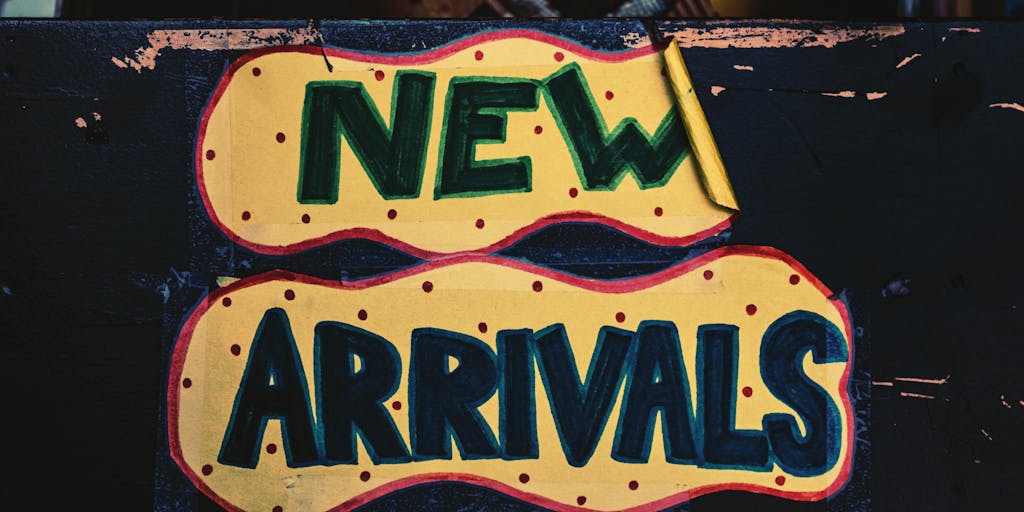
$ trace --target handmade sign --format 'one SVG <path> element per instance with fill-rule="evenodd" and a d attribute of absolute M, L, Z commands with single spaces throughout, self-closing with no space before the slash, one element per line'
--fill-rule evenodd
<path fill-rule="evenodd" d="M 424 258 L 465 251 L 493 252 L 542 227 L 556 222 L 581 221 L 607 224 L 644 240 L 683 246 L 728 228 L 733 211 L 719 206 L 705 194 L 660 53 L 648 47 L 617 53 L 598 52 L 534 31 L 499 31 L 481 34 L 441 48 L 403 56 L 376 55 L 312 47 L 275 47 L 254 51 L 233 62 L 218 85 L 201 121 L 195 157 L 199 190 L 213 222 L 240 245 L 269 254 L 287 254 L 348 237 L 375 239 Z"/>
<path fill-rule="evenodd" d="M 854 410 L 848 391 L 853 360 L 850 316 L 844 303 L 799 263 L 775 248 L 723 246 L 652 275 L 623 280 L 593 281 L 491 254 L 545 226 L 561 222 L 600 223 L 649 242 L 686 246 L 727 229 L 737 205 L 682 59 L 674 45 L 664 56 L 651 45 L 621 53 L 597 52 L 536 31 L 495 31 L 415 54 L 392 56 L 305 46 L 276 47 L 249 52 L 229 65 L 201 118 L 195 157 L 198 191 L 211 221 L 237 244 L 264 254 L 285 255 L 350 238 L 374 240 L 431 261 L 370 279 L 340 282 L 279 270 L 242 278 L 210 292 L 187 317 L 173 349 L 166 397 L 170 455 L 194 486 L 228 510 L 348 510 L 393 491 L 435 480 L 468 482 L 554 509 L 659 510 L 714 491 L 741 490 L 799 500 L 822 500 L 843 487 L 849 479 L 854 451 Z"/>
<path fill-rule="evenodd" d="M 841 487 L 850 473 L 853 414 L 847 389 L 853 351 L 847 307 L 793 259 L 770 248 L 737 246 L 720 249 L 656 275 L 625 282 L 590 282 L 547 271 L 539 275 L 512 268 L 502 260 L 429 265 L 367 282 L 342 284 L 278 271 L 248 278 L 211 293 L 188 318 L 173 354 L 168 406 L 171 455 L 199 488 L 229 509 L 346 510 L 393 490 L 435 480 L 464 481 L 486 486 L 546 507 L 656 510 L 716 490 L 740 489 L 802 500 L 822 499 Z"/>

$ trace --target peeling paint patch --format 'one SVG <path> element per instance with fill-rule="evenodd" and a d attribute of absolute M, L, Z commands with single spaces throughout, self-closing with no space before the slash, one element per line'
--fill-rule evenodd
<path fill-rule="evenodd" d="M 1024 106 L 1018 103 L 995 103 L 988 106 L 991 108 L 1001 108 L 1012 109 L 1024 112 Z"/>
<path fill-rule="evenodd" d="M 954 32 L 979 33 L 981 32 L 981 28 L 971 27 L 953 27 L 948 29 L 949 31 Z"/>
<path fill-rule="evenodd" d="M 157 59 L 163 49 L 212 51 L 219 50 L 242 50 L 281 45 L 301 45 L 317 42 L 321 39 L 319 31 L 311 24 L 301 28 L 288 29 L 280 28 L 254 29 L 227 29 L 205 30 L 201 29 L 183 30 L 155 30 L 148 35 L 148 46 L 138 48 L 133 55 L 122 58 L 112 57 L 112 62 L 120 68 L 130 67 L 140 73 L 145 69 L 155 69 Z"/>
<path fill-rule="evenodd" d="M 710 89 L 712 95 L 717 97 L 721 93 L 726 90 L 726 88 L 721 86 L 711 86 Z"/>
<path fill-rule="evenodd" d="M 649 36 L 645 34 L 635 32 L 631 32 L 621 36 L 624 45 L 631 48 L 636 48 L 650 46 L 651 42 Z"/>
<path fill-rule="evenodd" d="M 915 59 L 923 55 L 919 53 L 914 53 L 914 54 L 904 58 L 901 62 L 896 65 L 896 69 L 899 69 L 905 66 Z"/>
<path fill-rule="evenodd" d="M 820 47 L 832 48 L 842 43 L 857 41 L 875 41 L 905 34 L 905 27 L 901 25 L 884 25 L 867 28 L 855 28 L 823 27 L 815 29 L 807 28 L 769 27 L 733 27 L 728 25 L 710 28 L 706 25 L 699 27 L 687 27 L 666 31 L 666 35 L 673 37 L 682 48 L 700 47 L 705 48 L 787 48 Z"/>
<path fill-rule="evenodd" d="M 74 121 L 76 127 L 81 128 L 86 128 L 87 126 L 87 122 L 81 117 L 77 117 Z"/>
<path fill-rule="evenodd" d="M 872 101 L 883 98 L 887 95 L 887 92 L 869 92 L 865 94 L 867 99 L 867 100 Z"/>
<path fill-rule="evenodd" d="M 857 95 L 855 91 L 841 91 L 834 93 L 830 93 L 828 92 L 820 93 L 824 96 L 836 97 L 849 98 L 853 98 Z"/>
<path fill-rule="evenodd" d="M 737 70 L 746 71 L 752 71 L 755 69 L 751 66 L 745 65 L 733 65 L 733 68 Z"/>

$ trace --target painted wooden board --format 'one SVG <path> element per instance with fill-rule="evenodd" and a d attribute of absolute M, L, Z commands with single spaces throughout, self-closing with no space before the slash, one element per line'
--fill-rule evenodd
<path fill-rule="evenodd" d="M 647 26 L 630 20 L 474 23 L 169 21 L 114 23 L 0 22 L 0 116 L 6 158 L 0 159 L 6 257 L 0 262 L 0 332 L 12 350 L 6 376 L 11 410 L 32 413 L 15 422 L 6 449 L 20 476 L 4 483 L 6 502 L 51 508 L 101 504 L 136 510 L 537 508 L 743 510 L 998 509 L 999 486 L 1013 473 L 1020 439 L 1015 435 L 1023 391 L 1014 362 L 1017 232 L 1004 226 L 1018 214 L 1021 26 L 999 23 L 835 23 L 715 21 L 656 23 L 658 32 L 673 36 L 685 59 L 743 212 L 740 215 L 694 209 L 705 196 L 690 188 L 641 187 L 628 170 L 616 190 L 586 190 L 578 173 L 518 195 L 505 193 L 465 198 L 473 207 L 432 214 L 451 76 L 511 76 L 534 53 L 520 52 L 513 61 L 501 49 L 468 47 L 466 42 L 510 30 L 544 35 L 521 41 L 535 49 L 538 64 L 518 77 L 543 84 L 537 87 L 537 110 L 507 113 L 507 142 L 482 144 L 480 159 L 528 157 L 542 171 L 549 151 L 570 152 L 565 132 L 556 129 L 548 78 L 574 61 L 588 81 L 592 65 L 646 66 L 589 89 L 607 130 L 632 114 L 647 135 L 671 112 L 660 72 L 654 81 Z M 799 415 L 764 379 L 758 350 L 770 325 L 795 311 L 818 312 L 848 348 L 845 360 L 801 367 L 822 386 L 841 417 L 836 462 L 818 476 L 794 473 L 773 459 L 769 470 L 715 469 L 704 460 L 691 464 L 665 461 L 665 442 L 653 434 L 647 464 L 620 462 L 612 457 L 626 395 L 624 377 L 594 454 L 583 466 L 573 466 L 554 424 L 559 408 L 551 408 L 545 369 L 535 364 L 534 389 L 538 458 L 461 460 L 457 437 L 451 459 L 376 465 L 361 440 L 358 463 L 289 467 L 279 420 L 269 419 L 255 470 L 217 461 L 259 326 L 269 311 L 284 311 L 308 378 L 307 391 L 315 398 L 317 357 L 310 351 L 319 322 L 338 322 L 375 333 L 394 345 L 403 369 L 395 394 L 383 403 L 412 457 L 410 419 L 415 414 L 408 384 L 413 330 L 434 327 L 480 340 L 483 353 L 499 353 L 498 333 L 518 328 L 536 333 L 563 323 L 582 380 L 593 357 L 596 332 L 630 332 L 628 347 L 640 347 L 642 321 L 671 323 L 678 335 L 695 425 L 705 424 L 696 404 L 707 365 L 698 362 L 698 326 L 732 324 L 740 329 L 735 396 L 737 429 L 763 433 L 767 414 Z M 448 48 L 459 65 L 439 71 L 431 105 L 443 123 L 430 125 L 418 198 L 382 199 L 355 158 L 342 150 L 340 182 L 363 179 L 361 188 L 339 187 L 339 205 L 349 191 L 376 205 L 359 214 L 354 232 L 336 203 L 285 207 L 298 199 L 298 164 L 280 167 L 279 175 L 246 162 L 254 147 L 284 161 L 302 142 L 301 115 L 275 111 L 306 93 L 284 94 L 286 102 L 257 89 L 242 93 L 258 115 L 248 127 L 207 149 L 199 135 L 224 106 L 210 100 L 234 76 L 249 83 L 287 86 L 301 74 L 254 76 L 252 59 L 284 54 L 283 47 L 324 49 L 313 53 L 309 77 L 359 76 L 386 125 L 399 60 Z M 280 185 L 205 201 L 198 177 L 219 165 L 232 186 Z M 381 298 L 400 289 L 411 305 L 458 304 L 457 315 L 420 310 L 417 322 L 403 323 Z M 502 394 L 497 389 L 479 409 L 499 447 Z M 508 304 L 521 306 L 498 317 L 479 297 L 507 282 Z M 772 256 L 757 264 L 713 265 L 745 260 L 741 247 L 765 247 Z M 299 474 L 334 482 L 327 494 L 297 482 Z M 635 107 L 623 88 L 650 88 L 651 100 Z M 188 324 L 218 326 L 225 336 L 194 336 Z M 180 423 L 182 408 L 167 407 L 175 402 L 211 424 Z M 685 473 L 686 488 L 670 493 L 663 479 Z M 622 360 L 622 374 L 636 374 L 639 350 Z M 688 155 L 665 185 L 695 169 Z M 595 316 L 570 314 L 576 304 L 593 304 Z M 770 277 L 771 287 L 748 287 L 750 276 Z M 273 484 L 247 487 L 247 470 Z M 687 305 L 681 317 L 665 296 Z"/>

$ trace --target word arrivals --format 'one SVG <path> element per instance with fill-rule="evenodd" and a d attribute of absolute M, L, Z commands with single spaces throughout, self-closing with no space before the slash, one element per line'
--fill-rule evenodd
<path fill-rule="evenodd" d="M 356 442 L 360 438 L 374 464 L 399 464 L 453 458 L 453 439 L 462 459 L 535 459 L 559 449 L 570 466 L 583 467 L 592 459 L 621 388 L 620 414 L 613 428 L 614 443 L 610 458 L 623 463 L 645 463 L 654 455 L 674 464 L 765 472 L 776 466 L 795 476 L 818 476 L 830 470 L 839 461 L 843 430 L 840 412 L 834 399 L 804 372 L 803 362 L 809 351 L 815 365 L 847 361 L 849 354 L 842 331 L 818 313 L 796 310 L 772 322 L 763 335 L 759 349 L 760 374 L 768 391 L 793 411 L 765 414 L 760 431 L 735 429 L 739 327 L 726 324 L 700 325 L 696 332 L 696 368 L 686 369 L 681 353 L 686 342 L 672 321 L 641 321 L 635 332 L 605 325 L 600 329 L 587 374 L 581 380 L 565 327 L 557 323 L 540 330 L 519 329 L 496 332 L 494 350 L 480 339 L 457 332 L 432 328 L 413 328 L 407 375 L 395 346 L 381 336 L 345 323 L 325 321 L 315 325 L 314 361 L 300 359 L 286 311 L 274 307 L 265 312 L 253 340 L 217 460 L 222 464 L 244 468 L 256 468 L 268 419 L 280 420 L 286 460 L 289 467 L 359 463 Z M 561 447 L 539 444 L 535 394 L 537 374 L 542 381 Z M 409 440 L 403 439 L 384 403 L 396 392 L 403 377 L 408 378 Z M 500 424 L 490 426 L 477 409 L 497 392 Z M 664 454 L 650 454 L 656 416 L 661 418 Z M 313 364 L 315 390 L 308 390 L 304 367 Z M 313 417 L 311 400 L 316 400 L 317 419 Z"/>

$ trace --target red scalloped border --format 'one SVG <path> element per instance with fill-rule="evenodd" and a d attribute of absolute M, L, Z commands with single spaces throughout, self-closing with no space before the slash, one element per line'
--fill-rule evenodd
<path fill-rule="evenodd" d="M 467 254 L 424 264 L 375 278 L 353 282 L 339 282 L 276 270 L 245 278 L 210 292 L 192 311 L 179 332 L 171 360 L 168 385 L 168 433 L 171 457 L 196 487 L 227 510 L 234 511 L 242 510 L 214 492 L 184 461 L 178 436 L 178 398 L 182 369 L 193 332 L 200 318 L 223 296 L 238 290 L 273 280 L 286 280 L 343 289 L 364 289 L 453 264 L 475 262 L 487 263 L 514 268 L 596 292 L 621 293 L 645 289 L 672 279 L 727 255 L 754 256 L 784 262 L 826 296 L 843 318 L 849 357 L 849 361 L 840 380 L 840 395 L 847 418 L 846 435 L 847 453 L 838 477 L 828 488 L 815 492 L 796 492 L 752 484 L 734 483 L 708 485 L 677 493 L 658 500 L 624 510 L 620 512 L 646 512 L 660 510 L 695 498 L 702 495 L 727 490 L 737 490 L 770 495 L 786 499 L 804 501 L 818 501 L 834 494 L 845 486 L 850 476 L 855 448 L 855 414 L 849 394 L 850 374 L 855 359 L 851 319 L 847 305 L 794 258 L 774 247 L 735 245 L 713 250 L 652 275 L 621 281 L 604 281 L 580 278 L 515 260 L 498 257 Z M 464 473 L 428 473 L 400 479 L 360 494 L 326 511 L 331 512 L 347 511 L 392 492 L 418 484 L 441 481 L 464 482 L 486 487 L 532 504 L 560 511 L 597 511 L 593 509 L 565 504 L 543 496 L 523 491 L 498 481 Z"/>
<path fill-rule="evenodd" d="M 201 117 L 194 155 L 198 191 L 206 211 L 212 221 L 229 239 L 246 248 L 266 255 L 288 255 L 337 241 L 356 238 L 376 241 L 421 259 L 432 260 L 467 254 L 487 254 L 506 248 L 529 234 L 549 225 L 565 222 L 583 222 L 603 224 L 650 243 L 677 246 L 689 245 L 724 231 L 734 222 L 736 214 L 709 228 L 694 234 L 678 237 L 664 236 L 597 213 L 585 211 L 572 211 L 557 213 L 540 218 L 486 247 L 449 253 L 421 249 L 371 228 L 354 228 L 338 231 L 292 244 L 275 246 L 256 243 L 244 238 L 228 228 L 217 216 L 206 191 L 203 169 L 202 150 L 209 118 L 237 70 L 251 60 L 270 53 L 291 52 L 341 57 L 349 60 L 394 65 L 428 64 L 483 42 L 519 38 L 542 42 L 601 62 L 622 62 L 654 53 L 655 48 L 647 46 L 621 52 L 605 52 L 593 50 L 553 35 L 531 30 L 500 30 L 471 36 L 422 53 L 401 55 L 382 55 L 314 46 L 285 45 L 254 50 L 238 58 L 227 68 Z"/>

